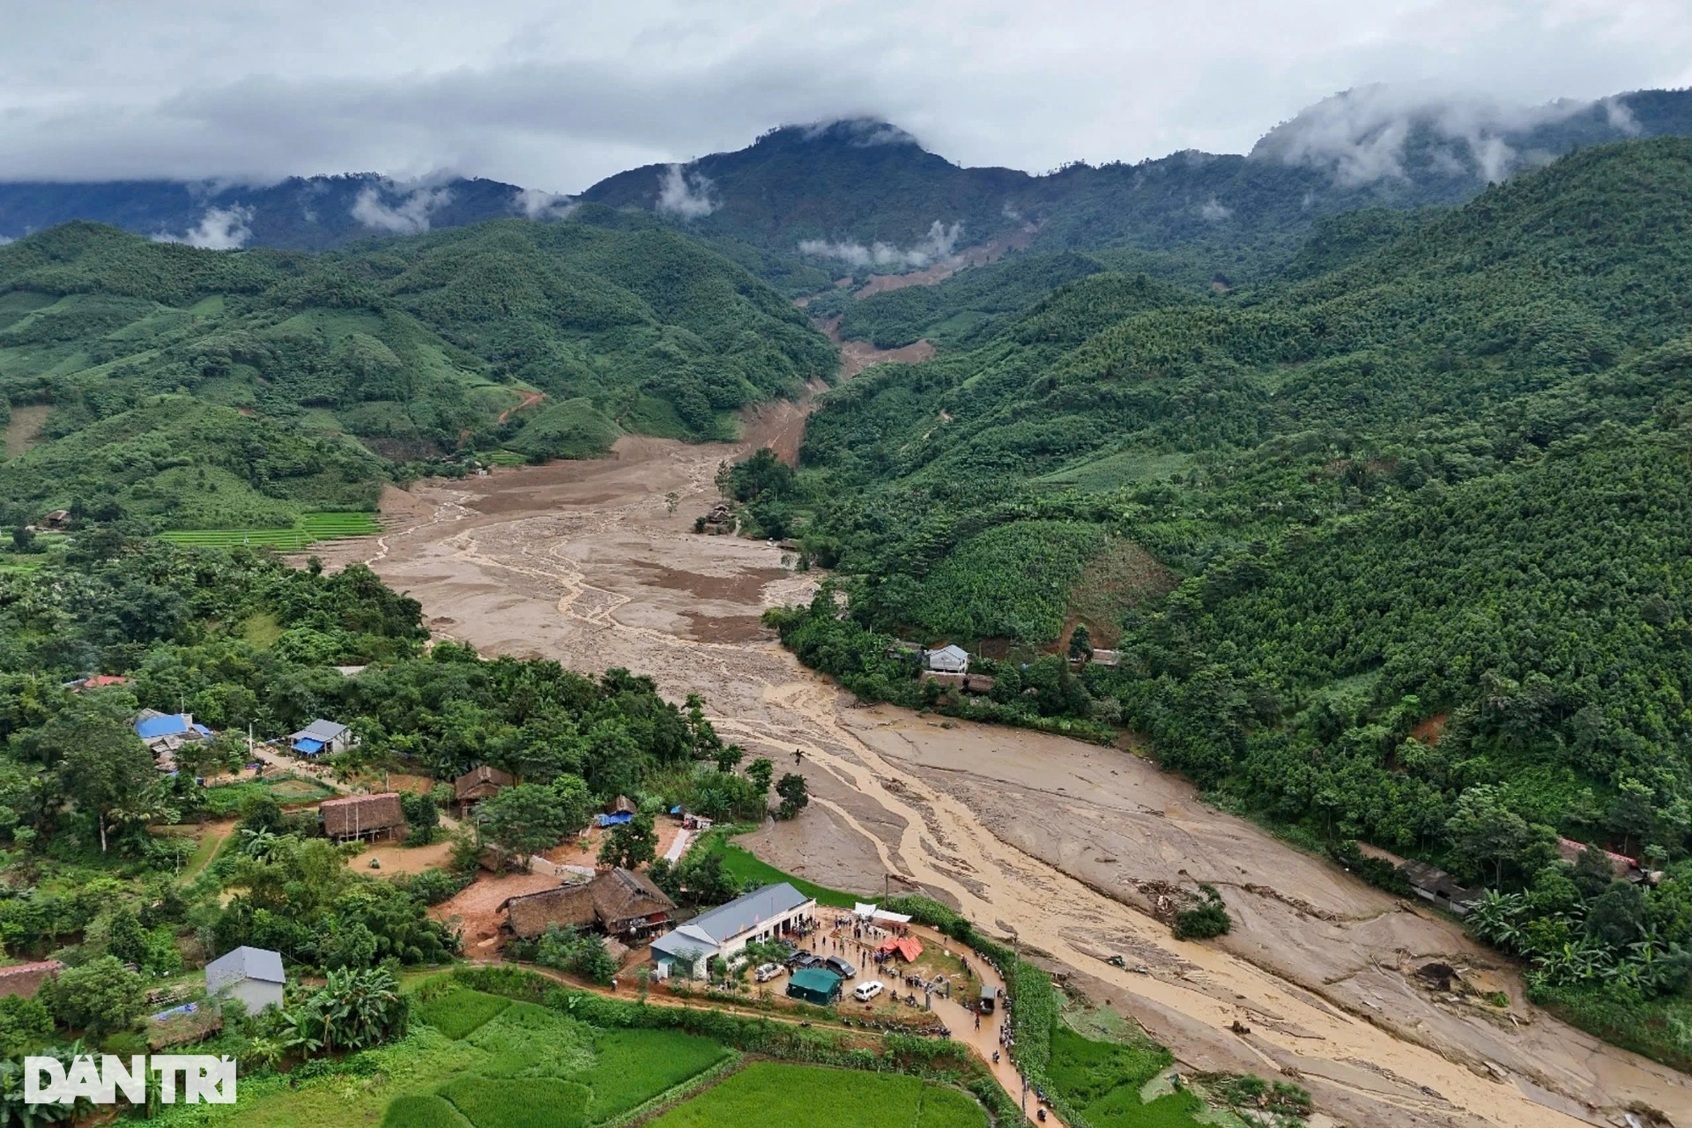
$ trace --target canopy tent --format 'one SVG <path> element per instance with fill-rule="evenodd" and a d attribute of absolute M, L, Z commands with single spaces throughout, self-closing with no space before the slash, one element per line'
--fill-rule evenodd
<path fill-rule="evenodd" d="M 908 925 L 912 919 L 910 915 L 891 912 L 880 908 L 874 904 L 862 903 L 855 903 L 854 912 L 858 917 L 894 925 Z"/>
<path fill-rule="evenodd" d="M 910 936 L 887 939 L 875 949 L 878 955 L 895 955 L 906 962 L 913 962 L 922 954 L 923 946 L 917 938 Z"/>
<path fill-rule="evenodd" d="M 788 997 L 823 1006 L 831 1005 L 839 996 L 843 981 L 840 976 L 821 968 L 806 968 L 795 972 L 790 976 L 786 990 Z"/>

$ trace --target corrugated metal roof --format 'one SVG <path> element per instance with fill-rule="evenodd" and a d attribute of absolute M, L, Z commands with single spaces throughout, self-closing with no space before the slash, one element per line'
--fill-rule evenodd
<path fill-rule="evenodd" d="M 761 888 L 694 918 L 687 926 L 699 930 L 719 944 L 750 931 L 773 918 L 812 901 L 789 883 L 783 882 Z"/>
<path fill-rule="evenodd" d="M 193 727 L 185 714 L 164 714 L 138 720 L 135 724 L 135 731 L 143 740 L 181 734 L 191 731 Z"/>
<path fill-rule="evenodd" d="M 246 979 L 282 984 L 286 982 L 280 954 L 276 951 L 248 946 L 241 946 L 208 963 L 205 968 L 208 991 L 215 993 L 224 987 Z"/>
<path fill-rule="evenodd" d="M 302 740 L 314 740 L 327 744 L 338 738 L 347 731 L 347 726 L 320 717 L 298 732 L 291 734 L 289 739 L 297 741 Z"/>

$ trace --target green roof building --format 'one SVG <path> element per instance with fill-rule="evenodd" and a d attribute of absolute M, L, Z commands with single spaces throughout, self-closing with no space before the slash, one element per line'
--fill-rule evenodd
<path fill-rule="evenodd" d="M 790 976 L 786 991 L 788 997 L 821 1006 L 831 1005 L 840 997 L 843 980 L 839 975 L 821 968 L 806 968 L 795 972 Z"/>

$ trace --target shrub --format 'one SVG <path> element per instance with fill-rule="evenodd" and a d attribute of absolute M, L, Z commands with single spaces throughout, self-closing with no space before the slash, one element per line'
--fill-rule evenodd
<path fill-rule="evenodd" d="M 1174 935 L 1179 939 L 1207 939 L 1226 934 L 1231 930 L 1231 920 L 1219 893 L 1211 886 L 1201 886 L 1206 899 L 1198 906 L 1180 911 L 1176 914 L 1173 924 Z"/>

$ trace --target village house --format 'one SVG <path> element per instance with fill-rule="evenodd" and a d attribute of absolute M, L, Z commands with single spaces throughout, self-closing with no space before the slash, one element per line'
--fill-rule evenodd
<path fill-rule="evenodd" d="M 256 1014 L 268 1007 L 282 1008 L 286 978 L 280 954 L 276 951 L 242 945 L 209 963 L 205 967 L 206 991 L 209 996 L 225 996 L 239 999 L 251 1014 Z"/>
<path fill-rule="evenodd" d="M 700 915 L 653 942 L 651 952 L 657 979 L 677 976 L 696 979 L 705 977 L 708 960 L 714 957 L 730 958 L 755 941 L 765 941 L 807 927 L 815 920 L 816 902 L 785 882 L 763 887 Z"/>
<path fill-rule="evenodd" d="M 377 794 L 342 797 L 323 801 L 319 808 L 325 835 L 336 842 L 386 837 L 405 825 L 399 794 L 391 792 Z"/>
<path fill-rule="evenodd" d="M 462 813 L 481 801 L 514 784 L 514 778 L 510 774 L 487 765 L 480 765 L 457 777 L 454 784 L 454 803 Z"/>
<path fill-rule="evenodd" d="M 1615 879 L 1644 884 L 1655 885 L 1662 874 L 1644 870 L 1634 858 L 1595 847 L 1567 838 L 1558 838 L 1558 855 L 1571 865 L 1578 864 L 1581 854 L 1590 849 L 1595 850 L 1607 863 Z"/>
<path fill-rule="evenodd" d="M 937 650 L 922 650 L 923 665 L 926 670 L 937 673 L 964 674 L 968 672 L 969 658 L 967 651 L 957 645 L 948 645 Z"/>
<path fill-rule="evenodd" d="M 616 867 L 587 882 L 509 898 L 499 906 L 505 914 L 504 930 L 517 939 L 531 940 L 543 935 L 550 926 L 596 930 L 624 942 L 638 940 L 668 927 L 676 907 L 673 901 L 644 874 Z"/>
<path fill-rule="evenodd" d="M 175 771 L 175 753 L 186 745 L 210 740 L 215 734 L 208 727 L 195 723 L 191 713 L 167 714 L 146 708 L 138 714 L 133 726 L 137 735 L 159 762 L 160 771 Z"/>
<path fill-rule="evenodd" d="M 130 679 L 124 676 L 106 675 L 101 674 L 85 677 L 66 683 L 64 687 L 78 693 L 86 690 L 121 686 L 129 684 Z"/>
<path fill-rule="evenodd" d="M 1483 891 L 1462 886 L 1449 874 L 1425 862 L 1406 860 L 1400 866 L 1416 895 L 1458 916 L 1465 916 Z"/>
<path fill-rule="evenodd" d="M 346 726 L 333 721 L 319 718 L 303 729 L 287 736 L 291 751 L 296 755 L 311 757 L 336 754 L 356 746 L 358 742 L 356 735 Z"/>
<path fill-rule="evenodd" d="M 66 966 L 60 961 L 52 959 L 0 967 L 0 997 L 7 996 L 34 997 L 47 980 L 58 975 Z"/>

